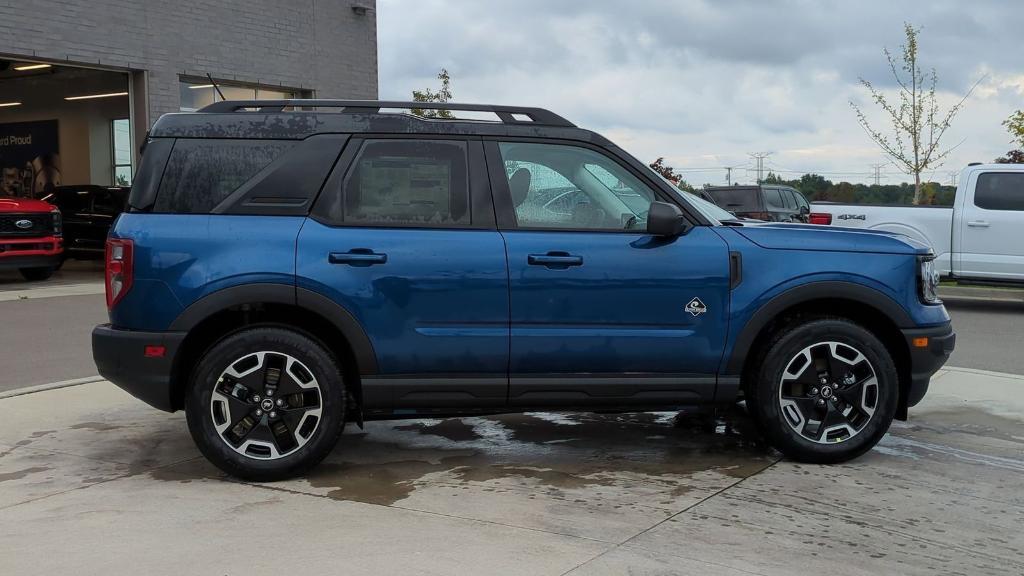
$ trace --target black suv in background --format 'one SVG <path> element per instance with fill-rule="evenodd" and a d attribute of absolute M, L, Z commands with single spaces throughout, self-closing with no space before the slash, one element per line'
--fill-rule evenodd
<path fill-rule="evenodd" d="M 64 229 L 64 258 L 87 259 L 99 259 L 103 257 L 106 239 L 110 229 L 117 216 L 125 210 L 130 188 L 92 185 L 59 186 L 40 199 L 58 207 L 63 215 Z"/>
<path fill-rule="evenodd" d="M 708 187 L 703 189 L 718 206 L 741 217 L 778 222 L 808 222 L 810 210 L 809 203 L 800 192 L 788 186 L 768 185 L 736 185 L 732 186 Z"/>

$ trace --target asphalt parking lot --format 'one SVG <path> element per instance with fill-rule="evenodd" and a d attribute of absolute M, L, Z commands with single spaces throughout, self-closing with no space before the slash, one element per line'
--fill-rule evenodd
<path fill-rule="evenodd" d="M 104 316 L 101 293 L 81 294 L 96 282 L 85 273 L 31 289 L 0 284 L 0 314 L 24 330 L 3 330 L 0 414 L 0 574 L 159 574 L 368 573 L 379 574 L 794 574 L 1003 574 L 1024 572 L 1024 421 L 1023 378 L 958 367 L 941 371 L 926 399 L 869 454 L 841 466 L 810 466 L 789 462 L 758 443 L 740 409 L 711 425 L 687 414 L 566 415 L 553 413 L 368 423 L 364 431 L 350 424 L 336 450 L 308 478 L 256 485 L 226 478 L 200 456 L 188 435 L 183 415 L 154 411 L 103 381 L 13 396 L 38 379 L 49 382 L 93 374 L 83 333 Z M 1013 306 L 951 307 L 961 340 L 950 365 L 988 364 L 988 354 L 1020 363 L 1019 353 L 994 351 L 972 341 L 988 337 L 993 344 L 1019 348 L 1020 311 Z"/>

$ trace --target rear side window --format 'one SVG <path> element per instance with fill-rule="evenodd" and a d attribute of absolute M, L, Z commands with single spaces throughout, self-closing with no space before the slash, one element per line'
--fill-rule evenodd
<path fill-rule="evenodd" d="M 154 205 L 154 212 L 189 213 L 207 213 L 233 192 L 294 145 L 294 141 L 270 140 L 209 139 L 178 139 L 174 145 L 167 162 Z"/>
<path fill-rule="evenodd" d="M 785 208 L 785 204 L 780 190 L 775 188 L 765 188 L 764 191 L 766 206 L 772 209 L 780 210 Z"/>
<path fill-rule="evenodd" d="M 991 210 L 1024 211 L 1024 173 L 1007 173 L 984 173 L 978 176 L 975 193 L 975 205 L 981 208 Z"/>
<path fill-rule="evenodd" d="M 464 141 L 432 140 L 366 140 L 344 181 L 344 221 L 348 223 L 424 226 L 461 226 L 470 224 L 467 147 Z"/>
<path fill-rule="evenodd" d="M 713 198 L 716 204 L 728 211 L 733 212 L 756 212 L 761 210 L 757 189 L 751 188 L 739 188 L 735 189 L 726 189 L 708 190 L 708 192 Z"/>

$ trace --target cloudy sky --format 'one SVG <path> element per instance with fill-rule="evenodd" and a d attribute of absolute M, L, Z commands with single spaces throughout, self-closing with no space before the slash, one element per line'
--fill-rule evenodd
<path fill-rule="evenodd" d="M 441 67 L 449 69 L 456 101 L 548 107 L 581 126 L 601 132 L 647 163 L 661 155 L 693 183 L 724 183 L 725 166 L 737 166 L 733 180 L 752 181 L 750 152 L 773 152 L 766 165 L 787 176 L 813 171 L 835 180 L 871 181 L 871 164 L 887 161 L 857 123 L 848 101 L 861 102 L 881 127 L 885 125 L 857 81 L 861 76 L 881 87 L 894 87 L 882 49 L 900 50 L 904 20 L 921 27 L 920 62 L 938 72 L 940 100 L 945 107 L 957 102 L 978 78 L 984 78 L 943 140 L 944 146 L 958 146 L 932 178 L 945 182 L 969 161 L 989 161 L 1011 149 L 1010 137 L 1000 123 L 1016 109 L 1024 108 L 1024 60 L 1021 56 L 1024 14 L 1016 0 L 992 1 L 913 0 L 808 1 L 676 0 L 377 0 L 381 98 L 407 99 L 413 89 L 438 86 L 435 77 Z M 883 183 L 909 179 L 889 165 Z"/>

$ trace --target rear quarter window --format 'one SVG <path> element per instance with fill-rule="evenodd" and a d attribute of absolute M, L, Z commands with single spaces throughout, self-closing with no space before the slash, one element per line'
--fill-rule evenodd
<path fill-rule="evenodd" d="M 207 213 L 233 192 L 294 145 L 294 141 L 272 140 L 204 139 L 179 139 L 175 143 L 168 159 L 153 208 L 154 212 L 185 213 Z"/>

